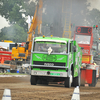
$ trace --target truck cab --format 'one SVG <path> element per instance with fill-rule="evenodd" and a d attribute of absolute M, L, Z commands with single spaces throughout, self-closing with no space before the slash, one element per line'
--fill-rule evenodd
<path fill-rule="evenodd" d="M 64 38 L 52 37 L 48 37 L 42 36 L 44 37 L 36 37 L 33 39 L 33 43 L 31 53 L 31 85 L 35 85 L 39 83 L 38 82 L 42 84 L 44 83 L 47 84 L 50 82 L 56 82 L 65 81 L 65 87 L 71 87 L 72 83 L 75 86 L 80 85 L 80 73 L 81 61 L 82 53 L 81 49 L 76 42 L 77 41 L 70 40 L 72 39 Z"/>

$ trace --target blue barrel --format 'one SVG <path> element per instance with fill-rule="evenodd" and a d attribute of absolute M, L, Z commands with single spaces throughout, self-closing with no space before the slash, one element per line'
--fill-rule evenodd
<path fill-rule="evenodd" d="M 17 69 L 17 73 L 19 73 L 19 69 Z"/>

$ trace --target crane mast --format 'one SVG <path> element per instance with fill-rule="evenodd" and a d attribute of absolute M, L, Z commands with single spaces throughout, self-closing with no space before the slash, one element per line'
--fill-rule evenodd
<path fill-rule="evenodd" d="M 38 26 L 38 36 L 42 34 L 41 30 L 42 24 L 42 13 L 43 1 L 41 0 L 39 0 L 39 2 L 36 7 L 36 8 L 32 21 L 29 31 L 28 32 L 27 31 L 28 35 L 27 41 L 29 42 L 28 49 L 28 56 L 30 56 L 31 52 L 32 42 L 35 32 L 35 31 Z"/>
<path fill-rule="evenodd" d="M 63 0 L 62 5 L 62 13 L 63 17 L 62 15 L 63 22 L 64 23 L 63 26 L 64 24 L 63 28 L 64 26 L 63 33 L 62 37 L 69 38 L 71 38 L 71 14 L 72 4 L 72 0 Z"/>

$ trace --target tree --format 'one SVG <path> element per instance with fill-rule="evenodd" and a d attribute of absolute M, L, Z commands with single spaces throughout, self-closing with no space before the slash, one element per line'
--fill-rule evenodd
<path fill-rule="evenodd" d="M 87 17 L 87 22 L 88 20 L 89 25 L 93 27 L 95 24 L 95 26 L 98 25 L 97 31 L 96 28 L 93 28 L 93 34 L 94 40 L 98 40 L 99 41 L 98 33 L 100 37 L 100 30 L 99 32 L 100 28 L 99 29 L 100 25 L 100 16 L 99 18 L 100 14 L 100 11 L 96 9 L 94 9 L 90 11 Z"/>
<path fill-rule="evenodd" d="M 15 42 L 25 42 L 27 37 L 27 32 L 25 36 L 25 30 L 17 24 L 13 24 L 15 25 L 8 27 L 4 27 L 2 30 L 1 28 L 0 41 L 3 40 L 11 40 Z"/>
<path fill-rule="evenodd" d="M 36 2 L 40 1 L 38 0 L 35 2 L 27 0 L 0 0 L 0 15 L 6 18 L 9 22 L 11 26 L 12 27 L 8 27 L 11 28 L 16 26 L 20 34 L 20 29 L 24 30 L 25 34 L 24 32 L 25 37 L 27 34 L 28 28 L 26 21 L 28 15 L 33 16 L 34 14 L 35 9 L 36 5 Z M 64 24 L 62 21 L 62 1 L 64 0 L 43 0 L 43 9 L 45 9 L 45 12 L 43 12 L 42 21 L 42 25 L 45 26 L 49 25 L 47 26 L 50 27 L 53 23 L 53 26 L 54 30 L 53 35 L 60 36 L 62 36 L 63 32 L 62 31 Z M 87 0 L 72 0 L 72 4 L 71 17 L 71 23 L 77 25 L 81 26 L 83 25 L 87 25 L 89 26 L 96 22 L 98 22 L 99 18 L 99 11 L 95 9 L 91 11 L 89 11 L 87 7 L 91 5 L 87 4 Z M 3 28 L 2 34 L 4 34 L 4 30 Z M 70 1 L 68 0 L 67 0 L 68 2 Z M 5 37 L 4 35 L 3 39 Z M 93 19 L 96 18 L 95 20 Z M 71 6 L 70 4 L 69 6 Z M 23 16 L 24 14 L 24 18 Z M 45 28 L 47 28 L 46 26 Z M 10 31 L 9 33 L 11 33 Z M 18 36 L 20 36 L 19 34 Z M 20 27 L 17 27 L 18 26 Z M 5 29 L 6 31 L 6 28 Z M 74 28 L 73 29 L 74 31 Z"/>
<path fill-rule="evenodd" d="M 8 20 L 11 25 L 14 24 L 16 24 L 16 22 L 19 26 L 24 28 L 27 29 L 27 27 L 26 18 L 28 14 L 33 16 L 34 15 L 35 7 L 35 2 L 29 2 L 29 0 L 1 0 L 0 3 L 0 15 L 5 18 L 7 19 L 5 20 Z M 24 14 L 25 17 L 23 17 Z"/>
<path fill-rule="evenodd" d="M 23 34 L 26 35 L 22 37 L 26 37 L 28 29 L 28 24 L 26 23 L 27 17 L 27 15 L 29 15 L 33 16 L 34 14 L 35 8 L 35 4 L 36 6 L 35 2 L 31 1 L 30 3 L 29 0 L 0 0 L 0 15 L 5 18 L 6 18 L 7 21 L 9 21 L 9 23 L 11 26 L 7 28 L 6 27 L 2 29 L 2 33 L 1 31 L 2 37 L 3 39 L 7 39 L 6 38 L 13 40 L 12 39 L 15 41 L 17 41 L 15 37 L 16 37 L 21 41 L 19 42 L 24 41 L 25 41 L 25 39 L 20 37 L 22 32 L 22 36 Z M 6 36 L 9 34 L 11 34 L 11 37 L 7 36 L 9 37 Z M 4 35 L 5 33 L 5 36 L 3 36 Z M 23 16 L 24 14 L 24 18 Z M 14 28 L 14 32 L 13 30 Z"/>

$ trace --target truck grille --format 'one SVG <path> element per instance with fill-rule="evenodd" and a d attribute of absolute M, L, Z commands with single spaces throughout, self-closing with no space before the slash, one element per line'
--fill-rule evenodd
<path fill-rule="evenodd" d="M 47 63 L 47 65 L 51 64 L 51 66 L 65 66 L 65 63 L 52 62 L 45 62 L 37 61 L 33 61 L 33 64 L 38 65 L 46 65 Z"/>

